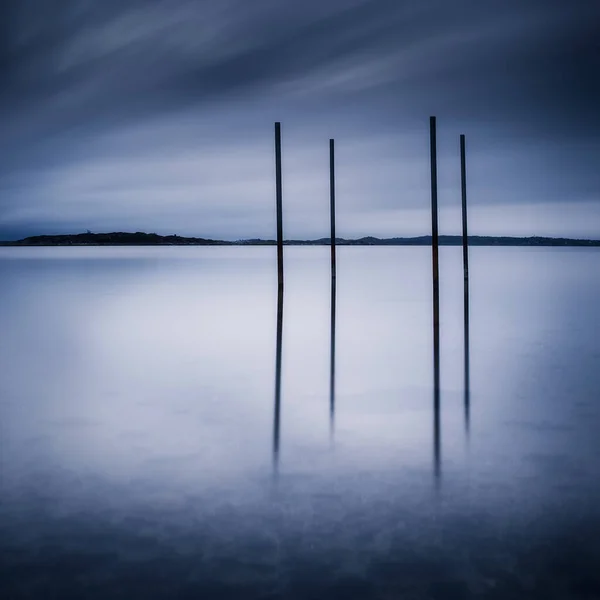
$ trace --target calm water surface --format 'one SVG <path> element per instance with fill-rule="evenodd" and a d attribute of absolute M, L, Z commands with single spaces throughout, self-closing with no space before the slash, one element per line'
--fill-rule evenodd
<path fill-rule="evenodd" d="M 282 309 L 280 390 L 276 389 L 278 305 L 274 247 L 75 248 L 0 248 L 0 597 L 5 598 L 443 598 L 600 598 L 600 402 L 600 253 L 596 249 L 472 248 L 469 380 L 465 376 L 461 249 L 441 248 L 441 362 L 439 415 L 434 410 L 430 248 L 340 247 L 333 328 L 328 247 L 286 247 L 286 278 Z"/>

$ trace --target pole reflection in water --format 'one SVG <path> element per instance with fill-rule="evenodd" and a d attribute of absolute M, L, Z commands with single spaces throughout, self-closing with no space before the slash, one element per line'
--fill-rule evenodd
<path fill-rule="evenodd" d="M 464 410 L 465 429 L 467 440 L 469 439 L 470 427 L 470 359 L 469 336 L 469 317 L 467 312 L 465 313 L 464 330 Z"/>
<path fill-rule="evenodd" d="M 335 420 L 335 345 L 336 315 L 336 281 L 335 277 L 332 277 L 331 282 L 331 317 L 330 340 L 330 434 L 332 441 L 333 439 Z"/>
<path fill-rule="evenodd" d="M 283 286 L 279 285 L 278 288 L 277 313 L 276 355 L 275 372 L 274 414 L 273 439 L 273 470 L 275 476 L 278 472 L 280 441 L 280 416 L 281 394 L 281 375 L 282 353 L 283 315 Z"/>
<path fill-rule="evenodd" d="M 440 410 L 440 353 L 439 344 L 434 344 L 433 387 L 434 415 L 434 476 L 437 484 L 439 483 L 441 472 L 441 433 Z"/>
<path fill-rule="evenodd" d="M 330 139 L 330 226 L 331 230 L 330 235 L 331 259 L 331 319 L 330 342 L 330 437 L 333 441 L 335 414 L 335 332 L 336 310 L 336 253 L 335 208 L 335 144 L 334 139 Z"/>

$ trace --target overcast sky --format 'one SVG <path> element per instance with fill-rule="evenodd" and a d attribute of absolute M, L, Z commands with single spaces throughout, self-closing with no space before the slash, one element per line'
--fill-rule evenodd
<path fill-rule="evenodd" d="M 460 210 L 458 135 L 466 133 L 471 234 L 600 236 L 600 1 L 584 0 L 2 0 L 0 8 L 0 240 L 35 234 L 90 231 L 139 230 L 229 239 L 275 236 L 273 121 L 282 121 L 285 238 L 319 237 L 328 235 L 328 138 L 336 138 L 338 231 L 341 237 L 429 234 L 429 115 L 438 116 L 440 233 L 460 233 Z"/>

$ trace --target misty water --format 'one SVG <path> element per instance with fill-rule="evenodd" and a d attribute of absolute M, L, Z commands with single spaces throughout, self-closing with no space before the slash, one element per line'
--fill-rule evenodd
<path fill-rule="evenodd" d="M 431 250 L 425 247 L 338 247 L 335 329 L 332 324 L 329 248 L 286 246 L 279 401 L 276 407 L 277 307 L 276 257 L 274 247 L 0 248 L 0 597 L 16 598 L 600 598 L 600 482 L 598 460 L 600 445 L 600 253 L 597 249 L 471 248 L 469 375 L 465 377 L 461 248 L 441 248 L 441 333 L 439 413 L 434 410 L 432 331 Z"/>

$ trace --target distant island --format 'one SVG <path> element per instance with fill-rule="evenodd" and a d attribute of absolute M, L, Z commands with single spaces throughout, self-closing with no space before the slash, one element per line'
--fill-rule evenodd
<path fill-rule="evenodd" d="M 176 245 L 212 246 L 259 246 L 276 245 L 276 240 L 250 239 L 228 241 L 173 235 L 164 236 L 154 233 L 135 232 L 87 233 L 60 235 L 43 235 L 27 237 L 21 240 L 0 242 L 0 246 L 153 246 Z M 557 246 L 596 247 L 600 246 L 600 240 L 543 237 L 469 236 L 469 245 L 474 246 Z M 354 239 L 336 238 L 336 245 L 377 246 L 431 246 L 431 236 L 380 238 L 370 236 Z M 330 245 L 330 237 L 311 240 L 285 240 L 283 245 Z M 439 245 L 457 246 L 462 244 L 462 237 L 457 235 L 440 235 Z"/>

